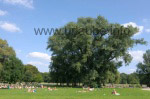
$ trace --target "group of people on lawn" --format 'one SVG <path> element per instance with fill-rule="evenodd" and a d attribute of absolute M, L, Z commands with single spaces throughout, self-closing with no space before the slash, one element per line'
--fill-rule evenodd
<path fill-rule="evenodd" d="M 42 84 L 41 88 L 44 89 L 42 88 L 47 88 L 49 90 L 47 91 L 52 91 L 57 90 L 55 86 L 54 88 L 48 87 L 44 87 Z M 35 88 L 32 89 L 32 87 L 29 87 L 28 90 L 28 92 L 33 92 L 33 93 L 37 92 Z"/>
<path fill-rule="evenodd" d="M 33 93 L 37 92 L 36 89 L 37 88 L 39 87 L 29 86 L 24 86 L 26 87 L 21 86 L 17 85 L 19 86 L 9 85 L 0 85 L 0 89 L 16 89 L 14 88 L 19 89 L 23 89 L 24 88 L 29 90 L 26 92 L 33 92 Z M 94 91 L 94 88 L 87 87 L 83 87 L 83 90 L 81 91 L 77 91 L 80 92 L 87 92 Z M 56 87 L 53 88 L 41 85 L 40 89 L 41 88 L 46 88 L 50 91 L 58 90 L 56 88 Z M 121 94 L 117 93 L 118 92 L 114 89 L 112 92 L 113 95 L 119 95 Z"/>

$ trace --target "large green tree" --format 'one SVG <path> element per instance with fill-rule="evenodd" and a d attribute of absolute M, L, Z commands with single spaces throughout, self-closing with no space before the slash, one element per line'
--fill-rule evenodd
<path fill-rule="evenodd" d="M 71 22 L 56 31 L 55 32 L 53 36 L 49 37 L 48 43 L 48 47 L 47 48 L 53 52 L 52 55 L 52 62 L 50 66 L 50 71 L 52 75 L 52 79 L 54 79 L 56 83 L 57 82 L 63 83 L 64 82 L 68 84 L 72 82 L 75 86 L 77 82 L 78 83 L 82 82 L 83 83 L 88 81 L 89 84 L 93 83 L 96 84 L 100 85 L 105 82 L 107 73 L 110 71 L 112 73 L 122 66 L 122 62 L 125 62 L 126 66 L 127 65 L 131 62 L 131 56 L 128 51 L 130 47 L 131 48 L 135 46 L 133 45 L 139 44 L 143 44 L 145 43 L 143 39 L 133 39 L 132 37 L 138 32 L 138 28 L 135 28 L 131 26 L 129 26 L 126 28 L 119 24 L 115 23 L 116 24 L 110 23 L 103 17 L 99 16 L 96 18 L 89 18 L 91 17 L 84 18 L 80 18 L 75 22 Z M 117 60 L 121 58 L 122 58 L 122 61 Z M 123 30 L 121 33 L 120 30 Z M 128 30 L 127 33 L 125 30 Z"/>
<path fill-rule="evenodd" d="M 8 57 L 15 56 L 16 56 L 15 52 L 12 47 L 9 46 L 6 40 L 2 40 L 0 37 L 0 81 L 2 81 L 2 77 L 1 72 L 2 74 L 3 66 L 4 62 L 8 60 L 10 58 Z"/>
<path fill-rule="evenodd" d="M 22 81 L 23 75 L 23 65 L 21 61 L 22 60 L 20 60 L 14 56 L 10 57 L 9 58 L 9 59 L 3 62 L 5 63 L 3 63 L 2 76 L 3 82 L 13 83 L 20 82 Z"/>
<path fill-rule="evenodd" d="M 150 50 L 147 50 L 145 54 L 143 55 L 143 59 L 144 59 L 143 63 L 141 63 L 137 64 L 137 72 L 139 75 L 140 79 L 140 83 L 143 84 L 147 84 L 150 88 Z"/>

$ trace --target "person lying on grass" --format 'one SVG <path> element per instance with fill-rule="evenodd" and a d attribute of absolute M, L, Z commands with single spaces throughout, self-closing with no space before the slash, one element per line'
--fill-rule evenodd
<path fill-rule="evenodd" d="M 92 88 L 88 87 L 88 91 L 94 91 L 94 88 Z"/>
<path fill-rule="evenodd" d="M 48 90 L 51 91 L 52 91 L 52 88 L 48 87 Z"/>
<path fill-rule="evenodd" d="M 32 92 L 35 93 L 36 91 L 36 89 L 33 89 L 33 91 L 30 87 L 28 90 L 28 92 Z"/>
<path fill-rule="evenodd" d="M 80 92 L 85 92 L 94 91 L 94 88 L 89 88 L 91 87 L 85 88 L 83 86 L 83 90 L 81 91 L 77 91 Z"/>
<path fill-rule="evenodd" d="M 36 89 L 33 89 L 32 92 L 35 93 L 36 93 Z"/>
<path fill-rule="evenodd" d="M 112 93 L 112 94 L 116 95 L 120 95 L 121 94 L 117 93 L 115 89 L 114 89 Z"/>
<path fill-rule="evenodd" d="M 50 91 L 57 90 L 56 87 L 52 88 L 48 87 L 49 92 Z"/>

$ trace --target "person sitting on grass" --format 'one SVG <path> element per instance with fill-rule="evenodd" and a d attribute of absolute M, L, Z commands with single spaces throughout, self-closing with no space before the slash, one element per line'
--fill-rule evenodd
<path fill-rule="evenodd" d="M 30 87 L 29 89 L 28 87 L 28 92 L 32 92 Z"/>
<path fill-rule="evenodd" d="M 114 89 L 112 93 L 112 94 L 116 95 L 120 95 L 121 94 L 117 93 L 115 89 Z"/>
<path fill-rule="evenodd" d="M 44 87 L 42 84 L 41 86 L 42 90 Z"/>
<path fill-rule="evenodd" d="M 53 89 L 53 90 L 57 90 L 55 86 Z"/>

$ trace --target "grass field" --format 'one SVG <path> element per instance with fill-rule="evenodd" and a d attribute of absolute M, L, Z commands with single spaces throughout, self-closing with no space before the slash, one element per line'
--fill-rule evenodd
<path fill-rule="evenodd" d="M 96 89 L 96 90 L 92 92 L 81 93 L 77 92 L 80 90 L 80 91 L 83 89 L 79 88 L 58 88 L 58 90 L 54 91 L 49 91 L 46 89 L 37 89 L 37 92 L 35 93 L 29 93 L 28 94 L 27 89 L 17 90 L 19 89 L 0 89 L 0 99 L 150 99 L 150 91 L 144 91 L 140 89 L 127 89 L 129 88 L 121 89 L 116 89 L 116 91 L 122 95 L 118 96 L 115 96 L 111 94 L 111 93 L 113 89 L 107 89 L 109 88 L 101 89 Z"/>

